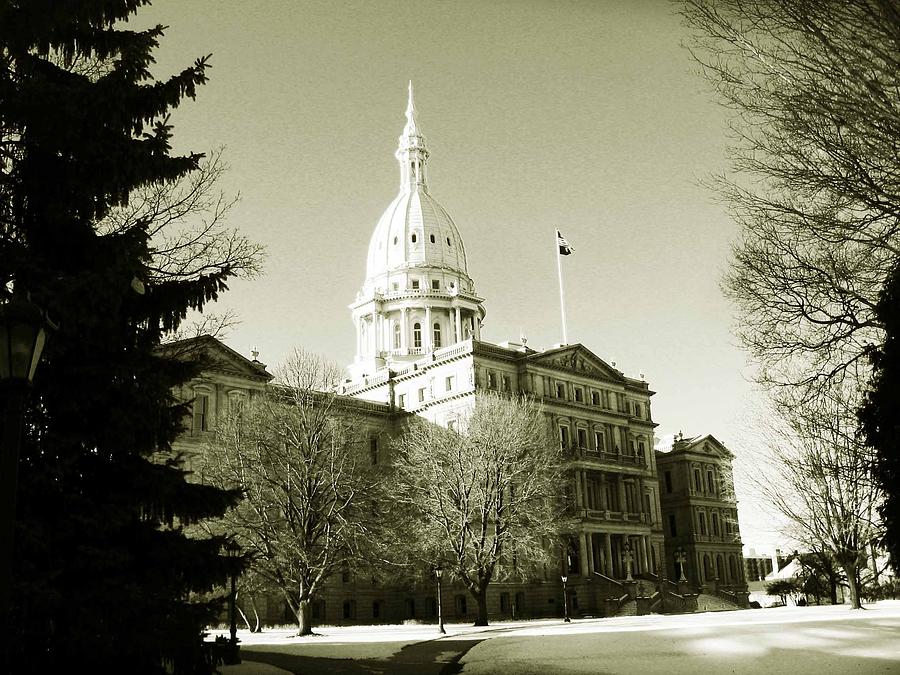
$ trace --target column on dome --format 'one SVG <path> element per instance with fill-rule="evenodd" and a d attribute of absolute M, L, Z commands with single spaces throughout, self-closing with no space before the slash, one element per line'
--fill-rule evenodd
<path fill-rule="evenodd" d="M 423 353 L 429 353 L 433 351 L 432 338 L 432 319 L 431 306 L 426 304 L 425 309 L 425 318 L 422 339 Z"/>
<path fill-rule="evenodd" d="M 375 335 L 374 348 L 374 356 L 379 356 L 382 351 L 383 337 L 383 315 L 379 312 L 373 312 L 373 323 Z"/>
<path fill-rule="evenodd" d="M 461 316 L 460 307 L 457 305 L 454 309 L 454 314 L 455 320 L 454 324 L 455 334 L 455 340 L 457 343 L 462 341 Z"/>
<path fill-rule="evenodd" d="M 401 354 L 407 354 L 408 346 L 408 331 L 407 308 L 403 306 L 400 311 L 401 318 L 400 319 L 400 346 Z"/>

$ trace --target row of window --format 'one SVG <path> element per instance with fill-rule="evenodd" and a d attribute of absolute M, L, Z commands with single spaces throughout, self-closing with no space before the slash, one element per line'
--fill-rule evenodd
<path fill-rule="evenodd" d="M 640 402 L 625 398 L 624 394 L 601 389 L 587 389 L 583 386 L 555 380 L 552 392 L 557 399 L 587 404 L 589 399 L 590 405 L 620 412 L 625 412 L 634 417 L 641 419 L 649 419 L 649 405 L 646 406 Z"/>
<path fill-rule="evenodd" d="M 604 452 L 622 454 L 620 441 L 624 438 L 625 432 L 621 427 L 607 425 L 610 438 L 610 442 L 607 446 L 607 431 L 600 428 L 594 427 L 592 431 L 592 444 L 589 444 L 589 431 L 587 427 L 580 426 L 576 425 L 574 446 L 583 451 Z M 646 439 L 642 435 L 629 439 L 626 445 L 625 455 L 636 457 L 644 457 L 647 449 Z M 568 423 L 561 423 L 558 428 L 561 447 L 566 450 L 574 445 L 570 439 L 570 429 Z"/>
<path fill-rule="evenodd" d="M 410 235 L 410 240 L 412 244 L 418 243 L 419 239 L 418 232 L 412 232 Z M 429 239 L 430 243 L 435 244 L 437 241 L 435 234 L 431 233 L 433 234 L 429 234 Z M 398 246 L 399 242 L 399 237 L 395 235 L 393 238 L 393 244 Z M 450 236 L 445 238 L 447 246 L 452 246 Z"/>
<path fill-rule="evenodd" d="M 193 388 L 193 399 L 190 424 L 191 435 L 198 435 L 211 429 L 211 412 L 212 390 L 206 386 L 201 385 Z M 228 393 L 228 403 L 230 409 L 238 408 L 243 405 L 247 392 L 238 390 L 233 390 Z"/>
<path fill-rule="evenodd" d="M 694 519 L 696 530 L 700 535 L 710 535 L 718 537 L 724 536 L 729 537 L 738 534 L 737 516 L 736 511 L 730 509 L 716 510 L 708 513 L 702 509 L 695 509 Z M 678 536 L 677 524 L 675 514 L 669 514 L 668 518 L 669 524 L 670 536 L 674 537 Z"/>
<path fill-rule="evenodd" d="M 455 375 L 449 375 L 444 377 L 444 393 L 449 393 L 455 391 L 457 387 Z M 427 400 L 429 393 L 429 387 L 419 387 L 415 393 L 417 403 L 422 403 Z M 402 409 L 406 409 L 407 399 L 407 393 L 399 393 L 397 403 L 398 407 Z"/>

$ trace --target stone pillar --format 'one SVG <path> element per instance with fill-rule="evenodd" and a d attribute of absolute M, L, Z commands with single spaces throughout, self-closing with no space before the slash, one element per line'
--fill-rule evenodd
<path fill-rule="evenodd" d="M 619 504 L 619 511 L 626 512 L 627 510 L 627 506 L 625 490 L 624 476 L 620 474 L 617 479 L 618 488 Z"/>
<path fill-rule="evenodd" d="M 428 353 L 432 351 L 432 322 L 431 307 L 426 304 L 425 311 L 425 324 L 423 328 L 422 344 L 424 353 Z"/>
<path fill-rule="evenodd" d="M 606 560 L 606 567 L 603 573 L 612 578 L 614 577 L 614 571 L 611 541 L 611 535 L 608 533 L 603 533 L 604 543 L 604 549 Z"/>
<path fill-rule="evenodd" d="M 455 336 L 456 342 L 462 341 L 461 313 L 459 305 L 454 308 L 455 325 L 454 323 Z"/>
<path fill-rule="evenodd" d="M 576 505 L 579 507 L 584 508 L 584 496 L 582 486 L 582 470 L 575 470 L 574 474 L 576 497 Z"/>
<path fill-rule="evenodd" d="M 383 345 L 383 334 L 384 328 L 383 315 L 380 313 L 373 313 L 373 322 L 375 329 L 375 356 L 379 358 Z"/>
<path fill-rule="evenodd" d="M 648 547 L 647 542 L 647 536 L 645 535 L 639 537 L 641 549 L 642 559 L 645 573 L 651 572 L 652 565 L 650 564 L 650 560 Z"/>
<path fill-rule="evenodd" d="M 608 504 L 606 492 L 607 485 L 606 482 L 606 471 L 599 473 L 599 481 L 600 499 L 599 501 L 601 510 L 608 510 Z"/>
<path fill-rule="evenodd" d="M 589 547 L 587 541 L 587 537 L 586 533 L 582 531 L 579 536 L 580 554 L 580 572 L 583 578 L 587 577 L 589 573 L 589 559 L 588 561 Z"/>
<path fill-rule="evenodd" d="M 406 307 L 402 307 L 400 311 L 400 345 L 401 353 L 406 354 L 408 347 L 408 332 L 407 309 Z"/>
<path fill-rule="evenodd" d="M 586 548 L 586 570 L 585 574 L 590 574 L 595 571 L 593 543 L 593 534 L 589 532 L 585 534 Z"/>

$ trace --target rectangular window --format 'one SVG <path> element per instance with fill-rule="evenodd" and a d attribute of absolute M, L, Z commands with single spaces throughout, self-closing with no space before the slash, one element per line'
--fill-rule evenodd
<path fill-rule="evenodd" d="M 456 431 L 457 425 L 457 421 L 455 420 L 448 420 L 447 422 L 447 426 L 448 430 L 455 431 Z"/>
<path fill-rule="evenodd" d="M 565 399 L 565 385 L 562 383 L 556 383 L 556 396 L 561 399 Z"/>
<path fill-rule="evenodd" d="M 707 488 L 710 493 L 715 494 L 715 486 L 714 475 L 712 471 L 708 469 L 707 474 Z"/>
<path fill-rule="evenodd" d="M 670 471 L 665 471 L 664 478 L 665 476 L 665 485 L 667 493 L 672 493 L 672 477 Z"/>
<path fill-rule="evenodd" d="M 434 278 L 431 282 L 432 288 L 434 290 L 440 290 L 440 281 Z"/>
<path fill-rule="evenodd" d="M 425 400 L 425 395 L 426 389 L 424 388 L 419 388 L 418 391 L 418 401 L 420 402 L 424 402 Z"/>
<path fill-rule="evenodd" d="M 399 283 L 397 282 L 392 282 L 391 287 L 391 288 L 393 292 L 397 292 L 399 289 Z"/>
<path fill-rule="evenodd" d="M 564 426 L 560 426 L 559 429 L 561 447 L 565 450 L 568 449 L 569 443 L 569 432 L 568 428 Z"/>
<path fill-rule="evenodd" d="M 411 282 L 411 288 L 414 290 L 418 290 L 420 286 L 420 283 L 418 279 L 412 279 Z"/>
<path fill-rule="evenodd" d="M 599 392 L 595 391 L 591 391 L 591 401 L 592 405 L 599 406 L 600 404 L 600 397 Z"/>
<path fill-rule="evenodd" d="M 643 441 L 639 441 L 638 444 L 638 456 L 643 457 L 645 456 L 645 445 Z"/>
<path fill-rule="evenodd" d="M 595 431 L 594 434 L 595 450 L 598 452 L 604 452 L 605 450 L 604 436 L 603 432 L 599 431 Z"/>
<path fill-rule="evenodd" d="M 576 402 L 584 402 L 584 394 L 583 389 L 579 387 L 574 387 L 574 397 Z"/>
<path fill-rule="evenodd" d="M 713 513 L 711 517 L 713 534 L 717 536 L 720 534 L 719 527 L 719 522 L 717 514 Z"/>
<path fill-rule="evenodd" d="M 511 384 L 509 376 L 504 375 L 502 378 L 502 389 L 505 391 L 510 391 L 511 389 Z"/>
<path fill-rule="evenodd" d="M 700 492 L 702 488 L 701 474 L 699 469 L 695 468 L 693 472 L 694 480 L 694 488 L 696 492 Z"/>
<path fill-rule="evenodd" d="M 580 449 L 586 450 L 588 445 L 587 440 L 587 430 L 580 428 L 578 428 L 577 431 L 578 444 Z"/>
<path fill-rule="evenodd" d="M 707 530 L 705 514 L 700 512 L 699 517 L 700 535 L 707 535 Z"/>
<path fill-rule="evenodd" d="M 447 376 L 445 379 L 445 388 L 447 392 L 449 392 L 453 390 L 454 386 L 454 376 Z"/>
<path fill-rule="evenodd" d="M 406 395 L 404 394 L 399 394 L 398 399 L 398 407 L 403 408 L 405 407 Z"/>
<path fill-rule="evenodd" d="M 635 403 L 634 406 L 635 409 L 634 416 L 638 418 L 642 418 L 642 407 L 639 403 Z"/>
<path fill-rule="evenodd" d="M 193 403 L 193 412 L 192 433 L 196 435 L 202 432 L 208 431 L 209 396 L 204 394 L 197 394 Z"/>
<path fill-rule="evenodd" d="M 496 376 L 492 371 L 488 371 L 488 388 L 496 388 L 497 384 L 496 383 Z"/>
<path fill-rule="evenodd" d="M 670 536 L 674 537 L 677 536 L 676 519 L 675 514 L 669 514 L 668 518 L 669 522 Z"/>

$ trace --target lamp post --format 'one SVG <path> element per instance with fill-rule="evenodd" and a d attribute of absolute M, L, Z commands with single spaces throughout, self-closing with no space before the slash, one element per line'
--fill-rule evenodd
<path fill-rule="evenodd" d="M 564 622 L 569 623 L 570 619 L 568 609 L 567 589 L 567 585 L 568 575 L 561 575 L 561 579 L 563 587 L 564 605 Z"/>
<path fill-rule="evenodd" d="M 438 625 L 438 629 L 441 634 L 446 634 L 446 631 L 444 627 L 442 612 L 442 593 L 441 584 L 443 569 L 439 566 L 434 569 L 434 573 L 437 581 L 437 603 Z"/>
<path fill-rule="evenodd" d="M 682 547 L 678 547 L 675 552 L 675 560 L 679 566 L 679 582 L 683 583 L 687 581 L 686 577 L 684 573 L 684 564 L 686 561 L 686 555 Z"/>
<path fill-rule="evenodd" d="M 238 574 L 238 567 L 237 563 L 240 556 L 241 548 L 234 540 L 230 540 L 225 546 L 225 553 L 229 562 L 230 584 L 230 636 L 228 654 L 228 664 L 238 664 L 241 662 L 237 638 L 236 613 L 236 582 Z"/>
<path fill-rule="evenodd" d="M 46 319 L 44 312 L 27 298 L 14 295 L 10 301 L 0 307 L 0 379 L 4 388 L 5 412 L 3 421 L 2 456 L 0 463 L 0 506 L 0 549 L 2 557 L 2 571 L 0 575 L 1 610 L 5 614 L 10 609 L 14 528 L 16 508 L 17 476 L 24 411 L 30 385 L 46 341 L 48 329 L 57 327 Z"/>

